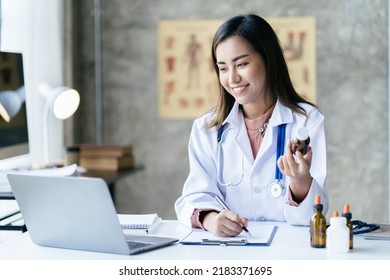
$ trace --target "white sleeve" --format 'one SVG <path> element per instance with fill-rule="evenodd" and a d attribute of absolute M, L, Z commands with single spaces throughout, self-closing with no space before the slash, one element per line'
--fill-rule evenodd
<path fill-rule="evenodd" d="M 214 152 L 213 150 L 216 149 L 217 137 L 217 133 L 213 129 L 209 130 L 206 130 L 204 121 L 196 120 L 193 125 L 188 146 L 190 171 L 188 176 L 184 184 L 182 194 L 175 202 L 175 210 L 179 221 L 187 226 L 191 227 L 191 217 L 195 209 L 213 209 L 220 210 L 221 208 L 214 198 L 216 194 L 220 195 L 220 194 L 216 181 L 216 166 Z"/>

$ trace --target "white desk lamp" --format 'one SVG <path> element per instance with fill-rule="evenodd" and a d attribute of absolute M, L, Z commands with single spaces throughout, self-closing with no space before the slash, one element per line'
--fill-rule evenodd
<path fill-rule="evenodd" d="M 46 100 L 44 111 L 43 129 L 44 143 L 44 159 L 47 164 L 49 160 L 49 131 L 49 121 L 52 113 L 56 118 L 60 120 L 64 120 L 72 116 L 76 111 L 79 105 L 80 101 L 80 95 L 76 90 L 63 86 L 54 87 L 47 83 L 42 83 L 39 87 L 39 92 Z"/>

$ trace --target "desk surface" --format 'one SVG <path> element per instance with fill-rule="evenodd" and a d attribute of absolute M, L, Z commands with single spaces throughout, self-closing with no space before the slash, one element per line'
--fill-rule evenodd
<path fill-rule="evenodd" d="M 355 236 L 354 241 L 354 249 L 348 253 L 338 254 L 328 254 L 326 249 L 318 249 L 310 247 L 310 242 L 309 227 L 304 227 L 292 226 L 285 223 L 269 223 L 279 226 L 271 245 L 266 247 L 246 246 L 209 246 L 176 244 L 152 251 L 130 256 L 81 251 L 52 248 L 38 246 L 32 243 L 28 232 L 22 234 L 4 243 L 0 244 L 0 259 L 6 259 L 11 260 L 22 259 L 26 260 L 33 259 L 41 260 L 52 259 L 58 260 L 69 259 L 79 260 L 84 259 L 92 260 L 97 259 L 130 259 L 149 260 L 153 259 L 170 260 L 220 260 L 247 259 L 254 260 L 258 259 L 271 260 L 287 260 L 292 259 L 303 260 L 343 259 L 350 260 L 367 259 L 390 260 L 390 241 L 384 241 L 366 240 L 361 236 Z M 167 220 L 169 221 L 163 221 L 156 234 L 162 236 L 172 236 L 180 239 L 187 235 L 190 230 L 179 222 Z"/>

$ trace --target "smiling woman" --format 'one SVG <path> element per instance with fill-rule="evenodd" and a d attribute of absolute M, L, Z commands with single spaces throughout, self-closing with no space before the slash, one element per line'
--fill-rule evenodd
<path fill-rule="evenodd" d="M 285 221 L 290 224 L 299 225 L 308 225 L 312 212 L 312 202 L 315 196 L 320 196 L 324 202 L 324 214 L 328 207 L 328 194 L 325 186 L 326 170 L 326 145 L 323 116 L 313 104 L 298 94 L 292 84 L 282 50 L 276 34 L 267 21 L 257 15 L 245 14 L 233 17 L 224 22 L 215 33 L 212 45 L 212 57 L 219 82 L 220 96 L 214 109 L 194 121 L 189 143 L 190 171 L 182 192 L 175 205 L 178 219 L 189 226 L 202 228 L 218 236 L 237 236 L 247 224 L 249 220 L 256 221 L 262 220 Z M 304 155 L 299 151 L 293 152 L 290 139 L 302 127 L 306 127 L 311 138 L 311 146 Z M 221 197 L 231 209 L 223 210 L 214 200 L 215 196 Z"/>

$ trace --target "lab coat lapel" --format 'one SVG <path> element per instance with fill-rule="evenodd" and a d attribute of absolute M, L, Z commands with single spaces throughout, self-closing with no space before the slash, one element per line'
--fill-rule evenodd
<path fill-rule="evenodd" d="M 225 121 L 230 123 L 236 127 L 235 140 L 238 146 L 240 147 L 241 151 L 247 160 L 248 160 L 252 165 L 254 161 L 252 153 L 250 146 L 249 139 L 247 135 L 247 132 L 242 112 L 240 109 L 239 105 L 236 101 L 231 111 Z"/>
<path fill-rule="evenodd" d="M 253 164 L 254 160 L 252 152 L 251 147 L 247 133 L 246 127 L 242 117 L 242 120 L 240 124 L 237 128 L 238 129 L 235 140 L 242 151 L 242 152 L 248 161 L 252 164 Z"/>

